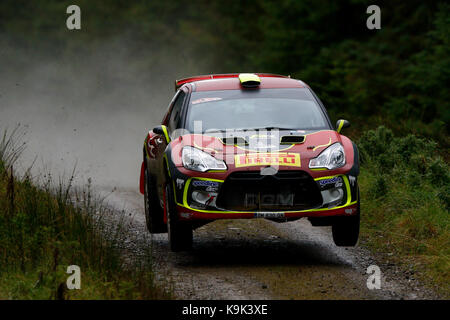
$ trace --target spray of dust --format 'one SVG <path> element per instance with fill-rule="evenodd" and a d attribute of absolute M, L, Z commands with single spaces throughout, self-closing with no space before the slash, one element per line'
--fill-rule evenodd
<path fill-rule="evenodd" d="M 24 170 L 36 159 L 32 171 L 33 175 L 37 176 L 48 170 L 55 175 L 69 175 L 76 164 L 76 183 L 84 183 L 88 178 L 92 178 L 94 185 L 110 188 L 126 188 L 137 189 L 140 166 L 142 159 L 142 146 L 146 133 L 160 122 L 173 94 L 173 80 L 196 70 L 182 70 L 186 63 L 179 56 L 169 57 L 170 50 L 164 48 L 164 53 L 150 49 L 136 53 L 129 49 L 129 40 L 116 38 L 116 41 L 98 44 L 89 52 L 85 52 L 80 56 L 75 53 L 64 55 L 53 52 L 33 52 L 5 46 L 0 51 L 0 129 L 13 128 L 19 123 L 27 128 L 27 148 L 19 165 Z"/>

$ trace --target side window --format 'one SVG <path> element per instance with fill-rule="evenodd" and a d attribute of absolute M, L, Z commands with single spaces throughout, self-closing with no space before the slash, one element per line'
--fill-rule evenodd
<path fill-rule="evenodd" d="M 181 113 L 181 108 L 183 104 L 186 94 L 184 91 L 181 91 L 176 99 L 172 108 L 171 113 L 169 117 L 168 126 L 169 130 L 172 131 L 176 129 L 179 122 L 180 117 Z"/>

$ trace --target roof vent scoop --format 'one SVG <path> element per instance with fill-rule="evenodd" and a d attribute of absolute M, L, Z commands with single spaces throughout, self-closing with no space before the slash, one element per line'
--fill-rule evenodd
<path fill-rule="evenodd" d="M 242 86 L 242 87 L 247 88 L 255 88 L 260 86 L 261 81 L 258 75 L 254 74 L 246 73 L 241 73 L 243 74 L 239 74 L 239 79 Z"/>

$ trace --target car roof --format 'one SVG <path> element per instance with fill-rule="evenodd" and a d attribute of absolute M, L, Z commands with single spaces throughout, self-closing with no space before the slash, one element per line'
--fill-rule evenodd
<path fill-rule="evenodd" d="M 199 76 L 191 77 L 175 81 L 176 89 L 189 83 L 192 85 L 193 91 L 206 91 L 229 90 L 239 90 L 243 88 L 239 79 L 239 74 L 212 74 L 214 75 Z M 257 75 L 260 80 L 260 84 L 258 87 L 262 89 L 273 88 L 303 88 L 307 86 L 305 83 L 300 80 L 290 78 L 289 76 L 285 76 L 273 74 L 266 74 L 258 73 Z"/>

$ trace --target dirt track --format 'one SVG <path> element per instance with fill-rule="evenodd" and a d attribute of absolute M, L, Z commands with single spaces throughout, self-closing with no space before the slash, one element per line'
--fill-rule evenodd
<path fill-rule="evenodd" d="M 313 228 L 306 219 L 280 224 L 261 219 L 247 220 L 229 220 L 217 221 L 197 229 L 194 233 L 194 248 L 191 252 L 175 253 L 169 252 L 167 235 L 154 235 L 152 241 L 143 239 L 148 234 L 145 228 L 145 219 L 143 213 L 142 196 L 134 191 L 123 191 L 117 190 L 108 198 L 111 204 L 126 211 L 131 223 L 129 232 L 137 236 L 135 240 L 128 242 L 133 251 L 139 251 L 140 246 L 152 245 L 157 277 L 169 281 L 177 297 L 183 299 L 424 299 L 437 298 L 434 294 L 406 276 L 402 271 L 390 264 L 377 263 L 368 251 L 360 247 L 352 248 L 338 248 L 333 244 L 329 227 Z M 366 268 L 376 263 L 382 270 L 381 290 L 368 290 L 366 284 L 367 279 Z"/>

